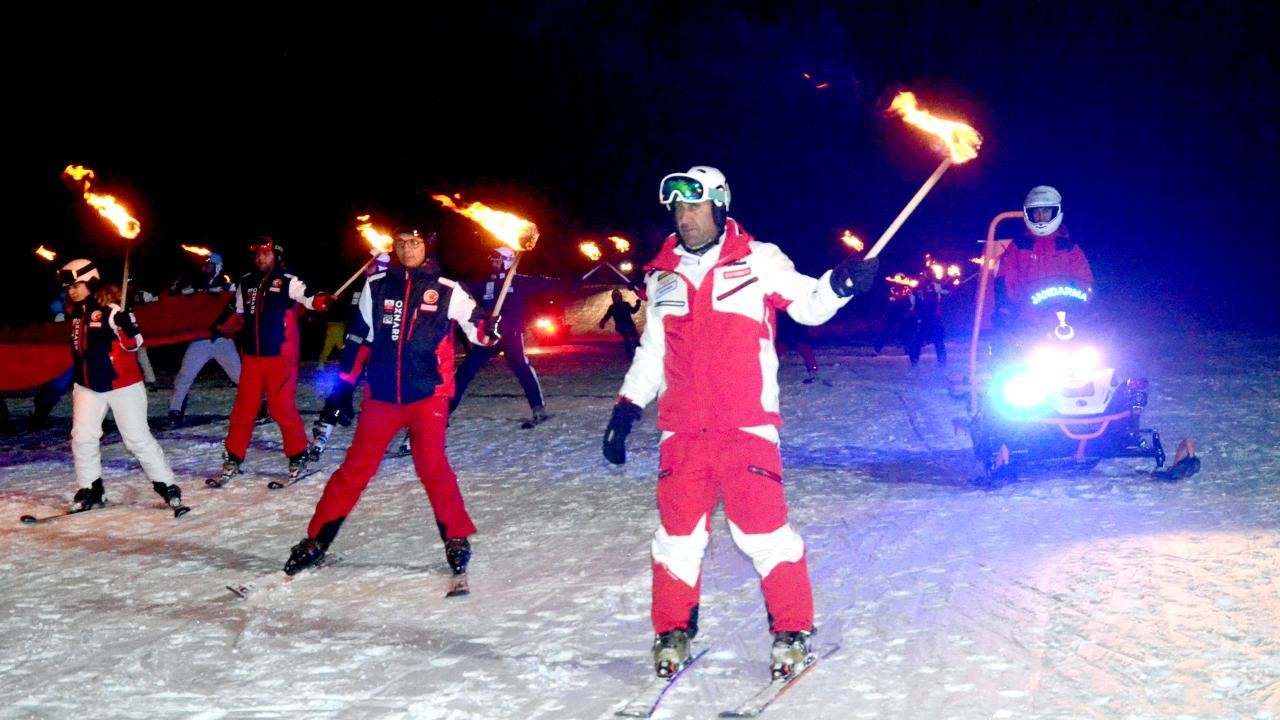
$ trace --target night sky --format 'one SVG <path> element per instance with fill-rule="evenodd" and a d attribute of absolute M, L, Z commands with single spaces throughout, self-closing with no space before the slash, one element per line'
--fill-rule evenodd
<path fill-rule="evenodd" d="M 151 17 L 164 31 L 142 32 L 139 18 L 62 17 L 19 32 L 8 49 L 11 234 L 0 250 L 0 263 L 19 279 L 6 319 L 39 318 L 56 288 L 52 270 L 31 253 L 42 242 L 68 258 L 90 254 L 118 274 L 121 242 L 58 178 L 69 162 L 95 168 L 99 190 L 120 196 L 144 223 L 135 256 L 135 283 L 161 288 L 191 266 L 178 243 L 206 244 L 223 253 L 233 271 L 248 269 L 247 239 L 268 232 L 289 248 L 289 264 L 313 284 L 332 288 L 363 260 L 352 219 L 358 212 L 439 229 L 444 263 L 457 275 L 473 274 L 490 244 L 469 221 L 439 209 L 428 194 L 453 193 L 526 216 L 543 230 L 527 269 L 570 278 L 591 267 L 574 249 L 580 240 L 623 234 L 647 261 L 670 225 L 655 196 L 660 177 L 695 164 L 716 165 L 730 178 L 734 215 L 759 239 L 781 244 L 803 270 L 816 274 L 843 256 L 837 238 L 845 228 L 874 241 L 941 159 L 925 137 L 885 111 L 895 91 L 909 89 L 934 113 L 972 123 L 986 138 L 979 159 L 949 171 L 885 251 L 884 269 L 916 271 L 924 251 L 955 262 L 974 256 L 994 214 L 1018 208 L 1031 185 L 1052 184 L 1064 194 L 1064 222 L 1092 259 L 1101 295 L 1136 297 L 1230 324 L 1280 332 L 1272 287 L 1280 277 L 1280 236 L 1271 206 L 1277 201 L 1277 4 L 1268 2 L 1020 2 L 827 4 L 593 3 L 547 2 L 411 15 L 314 15 L 315 6 L 295 7 L 292 16 Z"/>

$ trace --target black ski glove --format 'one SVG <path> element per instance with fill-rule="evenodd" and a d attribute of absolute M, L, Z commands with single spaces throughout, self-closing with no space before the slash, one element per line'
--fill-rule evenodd
<path fill-rule="evenodd" d="M 125 338 L 133 338 L 141 333 L 131 312 L 127 311 L 121 311 L 114 314 L 113 321 L 117 329 L 122 333 Z"/>
<path fill-rule="evenodd" d="M 878 258 L 864 260 L 851 255 L 833 268 L 830 278 L 830 284 L 836 295 L 842 298 L 864 293 L 870 289 L 878 269 Z"/>
<path fill-rule="evenodd" d="M 643 409 L 626 399 L 621 399 L 615 406 L 605 432 L 602 445 L 603 454 L 610 463 L 620 465 L 626 463 L 626 450 L 625 441 L 631 430 L 634 422 L 641 419 Z"/>

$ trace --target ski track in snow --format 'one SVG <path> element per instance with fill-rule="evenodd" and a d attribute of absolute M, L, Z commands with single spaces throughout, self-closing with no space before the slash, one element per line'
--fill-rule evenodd
<path fill-rule="evenodd" d="M 492 361 L 475 381 L 449 430 L 450 456 L 477 526 L 469 598 L 446 600 L 443 550 L 409 458 L 386 460 L 332 548 L 344 561 L 239 601 L 223 588 L 277 571 L 304 529 L 327 477 L 350 442 L 351 428 L 337 428 L 319 474 L 285 491 L 266 490 L 286 469 L 275 426 L 258 427 L 244 473 L 224 489 L 206 490 L 202 480 L 218 470 L 225 420 L 175 431 L 161 437 L 193 512 L 175 522 L 118 441 L 103 447 L 107 494 L 117 509 L 32 528 L 19 525 L 19 514 L 61 510 L 74 490 L 69 448 L 54 435 L 4 441 L 0 464 L 0 572 L 7 582 L 0 610 L 0 717 L 226 718 L 607 718 L 649 675 L 649 540 L 657 520 L 654 498 L 658 436 L 651 407 L 629 440 L 629 463 L 616 469 L 600 457 L 600 438 L 625 368 L 616 345 L 552 348 L 533 357 L 554 418 L 532 431 L 517 427 L 529 410 L 504 364 Z M 1155 344 L 1130 343 L 1153 382 L 1146 424 L 1161 429 L 1169 450 L 1190 434 L 1204 463 L 1201 474 L 1175 484 L 1154 483 L 1134 472 L 1149 460 L 1108 459 L 1089 469 L 1049 468 L 992 491 L 975 487 L 969 440 L 952 429 L 965 404 L 948 396 L 942 373 L 928 354 L 914 370 L 901 355 L 874 356 L 858 347 L 817 347 L 825 383 L 806 384 L 796 355 L 783 357 L 783 451 L 792 521 L 807 542 L 821 641 L 843 645 L 768 712 L 807 718 L 1280 718 L 1280 440 L 1280 340 L 1202 332 L 1184 357 L 1164 357 Z M 662 704 L 658 718 L 706 718 L 735 704 L 766 679 L 769 638 L 756 576 L 717 514 L 704 570 L 701 633 L 713 650 Z M 205 381 L 190 396 L 195 413 L 226 413 L 234 391 Z M 298 398 L 304 413 L 319 409 L 309 365 Z M 152 417 L 164 415 L 167 390 L 150 394 Z M 951 342 L 957 364 L 965 348 Z"/>

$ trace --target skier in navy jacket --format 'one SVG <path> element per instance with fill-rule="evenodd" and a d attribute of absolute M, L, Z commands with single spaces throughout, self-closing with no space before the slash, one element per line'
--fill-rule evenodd
<path fill-rule="evenodd" d="M 475 532 L 445 450 L 449 400 L 454 390 L 454 322 L 461 326 L 470 341 L 480 346 L 492 345 L 497 339 L 491 322 L 461 284 L 442 276 L 433 255 L 434 234 L 424 235 L 413 229 L 395 232 L 394 248 L 396 261 L 385 271 L 367 279 L 347 341 L 358 338 L 369 351 L 365 369 L 368 386 L 351 445 L 343 462 L 328 481 L 308 527 L 307 537 L 293 547 L 284 569 L 290 576 L 320 561 L 380 465 L 389 444 L 400 430 L 409 428 L 415 468 L 433 509 L 437 528 L 445 545 L 446 557 L 455 574 L 463 575 L 470 556 L 469 536 Z"/>

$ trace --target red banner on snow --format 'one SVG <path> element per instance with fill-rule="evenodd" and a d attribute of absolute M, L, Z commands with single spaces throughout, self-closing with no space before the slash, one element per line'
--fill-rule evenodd
<path fill-rule="evenodd" d="M 65 372 L 72 362 L 69 337 L 70 325 L 65 322 L 51 322 L 24 327 L 0 329 L 0 391 L 21 390 L 40 386 Z M 130 306 L 144 334 L 144 346 L 157 347 L 209 337 L 209 327 L 235 295 L 229 292 L 217 293 L 201 293 L 189 295 L 165 295 L 155 302 Z"/>

